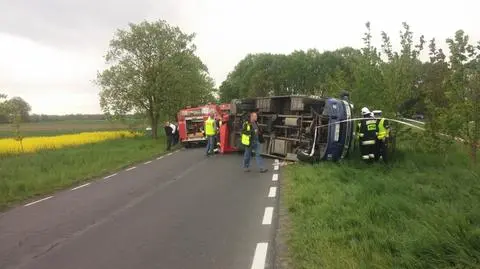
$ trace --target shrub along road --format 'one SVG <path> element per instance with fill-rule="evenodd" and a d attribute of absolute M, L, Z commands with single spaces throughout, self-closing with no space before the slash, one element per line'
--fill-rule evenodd
<path fill-rule="evenodd" d="M 241 157 L 236 154 L 205 158 L 203 148 L 179 151 L 128 168 L 119 172 L 53 195 L 42 200 L 17 207 L 0 216 L 0 268 L 49 268 L 116 268 L 193 268 L 197 269 L 230 268 L 263 268 L 272 264 L 271 243 L 274 231 L 271 227 L 274 222 L 269 206 L 273 208 L 277 199 L 271 187 L 278 183 L 272 180 L 273 169 L 263 174 L 252 172 L 245 174 L 241 168 Z M 272 161 L 266 160 L 269 166 Z"/>

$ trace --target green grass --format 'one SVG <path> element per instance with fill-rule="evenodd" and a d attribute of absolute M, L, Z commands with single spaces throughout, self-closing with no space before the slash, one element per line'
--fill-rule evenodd
<path fill-rule="evenodd" d="M 53 151 L 45 151 L 34 154 L 27 154 L 14 157 L 7 157 L 0 159 L 0 211 L 15 203 L 39 195 L 47 194 L 95 177 L 100 176 L 133 163 L 148 159 L 165 151 L 165 137 L 161 136 L 157 141 L 144 137 L 114 140 L 95 144 L 84 145 L 78 147 L 61 149 Z"/>
<path fill-rule="evenodd" d="M 395 162 L 388 166 L 381 164 L 368 165 L 356 160 L 348 161 L 339 164 L 325 163 L 314 165 L 293 165 L 286 168 L 286 179 L 283 183 L 284 194 L 282 198 L 288 212 L 288 228 L 286 232 L 291 261 L 295 268 L 326 268 L 330 269 L 371 268 L 480 268 L 480 169 L 471 167 L 466 154 L 454 152 L 446 158 L 436 155 L 403 148 Z"/>

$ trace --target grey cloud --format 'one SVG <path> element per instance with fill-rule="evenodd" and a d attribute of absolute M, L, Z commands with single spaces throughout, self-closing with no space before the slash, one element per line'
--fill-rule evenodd
<path fill-rule="evenodd" d="M 72 47 L 78 47 L 83 45 L 92 46 L 98 45 L 98 41 L 103 42 L 110 39 L 115 29 L 126 26 L 128 22 L 135 22 L 145 19 L 156 6 L 162 6 L 161 14 L 175 13 L 173 1 L 131 0 L 63 0 L 9 0 L 0 2 L 0 32 L 27 37 L 35 41 L 50 45 Z"/>

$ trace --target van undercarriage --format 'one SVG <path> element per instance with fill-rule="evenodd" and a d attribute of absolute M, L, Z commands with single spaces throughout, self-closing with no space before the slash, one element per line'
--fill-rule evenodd
<path fill-rule="evenodd" d="M 238 148 L 242 147 L 240 140 L 243 121 L 247 120 L 249 112 L 257 112 L 257 120 L 259 127 L 263 130 L 265 142 L 261 144 L 262 154 L 268 156 L 287 160 L 310 159 L 314 160 L 327 159 L 338 159 L 345 155 L 338 151 L 337 147 L 345 148 L 350 146 L 353 129 L 350 122 L 334 123 L 350 117 L 350 104 L 342 100 L 302 96 L 277 96 L 275 97 L 268 97 L 234 100 L 231 107 L 232 116 L 229 122 L 229 127 L 232 131 L 230 135 L 230 144 Z"/>

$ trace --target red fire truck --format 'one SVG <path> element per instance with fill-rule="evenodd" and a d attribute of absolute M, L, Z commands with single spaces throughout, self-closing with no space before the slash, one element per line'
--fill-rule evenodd
<path fill-rule="evenodd" d="M 214 112 L 216 116 L 216 120 L 221 121 L 223 113 L 228 113 L 230 108 L 230 104 L 224 104 L 220 105 L 212 104 L 207 104 L 207 105 L 196 107 L 187 107 L 183 109 L 178 112 L 177 117 L 179 133 L 179 140 L 186 148 L 190 148 L 194 144 L 206 144 L 206 138 L 204 132 L 204 123 L 208 117 L 210 112 Z"/>

